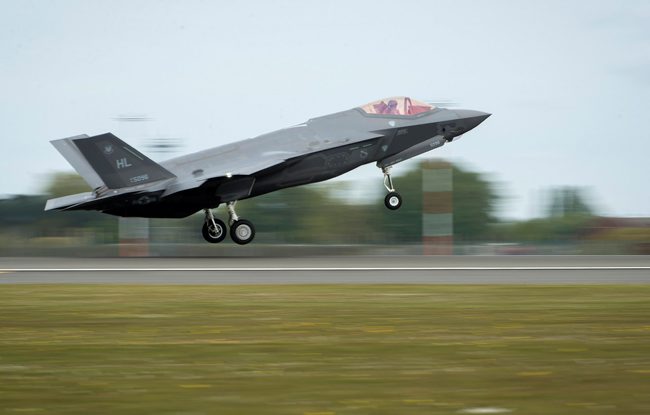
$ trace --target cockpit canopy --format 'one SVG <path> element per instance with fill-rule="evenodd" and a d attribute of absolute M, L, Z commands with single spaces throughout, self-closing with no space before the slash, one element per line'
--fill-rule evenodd
<path fill-rule="evenodd" d="M 402 116 L 414 115 L 435 109 L 435 106 L 407 97 L 391 97 L 369 103 L 360 107 L 365 113 L 370 114 L 403 115 Z"/>

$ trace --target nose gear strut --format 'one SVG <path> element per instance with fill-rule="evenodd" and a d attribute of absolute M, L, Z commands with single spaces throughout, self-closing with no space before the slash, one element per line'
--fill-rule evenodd
<path fill-rule="evenodd" d="M 388 192 L 384 200 L 385 205 L 388 209 L 392 210 L 396 210 L 400 208 L 402 204 L 402 198 L 400 194 L 395 191 L 390 173 L 392 166 L 386 166 L 381 168 L 384 175 L 384 185 Z"/>

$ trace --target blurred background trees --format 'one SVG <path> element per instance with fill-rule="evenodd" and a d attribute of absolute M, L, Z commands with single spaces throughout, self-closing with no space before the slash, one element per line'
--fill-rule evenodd
<path fill-rule="evenodd" d="M 117 242 L 117 223 L 115 218 L 109 216 L 87 211 L 53 212 L 45 212 L 44 209 L 47 199 L 91 190 L 78 174 L 70 172 L 56 172 L 46 183 L 43 195 L 18 195 L 4 199 L 0 199 L 0 245 L 16 245 L 21 243 L 30 242 L 37 245 L 44 244 L 90 244 L 113 243 Z"/>
<path fill-rule="evenodd" d="M 391 212 L 384 207 L 383 200 L 385 194 L 380 177 L 375 181 L 359 182 L 330 182 L 287 189 L 239 202 L 238 211 L 240 215 L 253 221 L 257 230 L 256 244 L 374 245 L 410 246 L 420 244 L 422 239 L 422 170 L 419 164 L 394 177 L 394 184 L 404 198 L 402 209 Z M 453 166 L 453 225 L 455 246 L 514 244 L 520 246 L 585 246 L 596 241 L 607 241 L 616 245 L 618 252 L 643 252 L 650 249 L 650 225 L 649 221 L 603 218 L 595 215 L 593 206 L 584 189 L 568 186 L 548 190 L 543 208 L 544 216 L 523 221 L 503 222 L 497 216 L 499 203 L 503 203 L 495 183 L 487 176 L 457 164 Z M 78 174 L 55 173 L 46 184 L 43 195 L 26 196 L 22 195 L 0 199 L 0 248 L 19 245 L 29 246 L 74 245 L 81 246 L 118 243 L 118 218 L 111 216 L 87 211 L 43 212 L 46 199 L 91 190 Z M 199 231 L 204 214 L 198 213 L 184 219 L 154 219 L 150 220 L 152 244 L 203 244 Z M 363 186 L 368 196 L 349 198 Z M 216 213 L 225 220 L 226 213 L 222 207 Z M 531 253 L 536 251 L 512 251 L 506 253 Z"/>
<path fill-rule="evenodd" d="M 587 198 L 585 190 L 577 187 L 568 186 L 555 188 L 547 192 L 546 204 L 544 208 L 545 216 L 528 220 L 496 225 L 492 238 L 505 242 L 533 243 L 542 244 L 564 244 L 574 241 L 584 239 L 591 231 L 596 217 L 593 208 Z"/>
<path fill-rule="evenodd" d="M 453 191 L 452 198 L 454 239 L 458 241 L 473 242 L 484 240 L 488 233 L 491 224 L 496 221 L 495 213 L 499 197 L 494 184 L 480 174 L 463 168 L 458 165 L 453 165 L 452 170 Z M 394 179 L 395 185 L 404 199 L 403 206 L 397 211 L 388 211 L 383 205 L 383 193 L 379 194 L 377 198 L 371 201 L 372 211 L 376 210 L 385 235 L 386 243 L 419 243 L 422 239 L 422 170 L 419 165 Z"/>
<path fill-rule="evenodd" d="M 72 194 L 87 192 L 92 190 L 79 174 L 72 172 L 55 172 L 49 179 L 44 190 L 47 195 L 52 198 L 60 197 Z"/>

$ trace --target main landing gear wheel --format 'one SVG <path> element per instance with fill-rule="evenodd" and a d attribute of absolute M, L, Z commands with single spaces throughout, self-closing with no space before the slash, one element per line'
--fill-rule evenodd
<path fill-rule="evenodd" d="M 225 238 L 227 234 L 226 227 L 225 223 L 219 219 L 213 218 L 212 220 L 208 220 L 204 222 L 202 229 L 202 234 L 204 238 L 207 242 L 213 243 L 217 243 L 222 242 Z"/>
<path fill-rule="evenodd" d="M 400 208 L 402 204 L 402 198 L 400 194 L 396 192 L 391 192 L 386 195 L 386 196 L 384 200 L 385 205 L 388 209 L 392 210 L 396 210 Z"/>
<path fill-rule="evenodd" d="M 249 221 L 239 218 L 236 213 L 235 208 L 236 201 L 227 202 L 227 207 L 229 215 L 230 233 L 231 238 L 236 244 L 243 245 L 250 243 L 254 239 L 255 231 L 253 224 Z"/>
<path fill-rule="evenodd" d="M 232 240 L 236 243 L 240 245 L 244 245 L 249 243 L 253 240 L 255 235 L 255 231 L 254 227 L 252 223 L 244 219 L 240 219 L 233 222 L 230 229 L 230 235 Z"/>

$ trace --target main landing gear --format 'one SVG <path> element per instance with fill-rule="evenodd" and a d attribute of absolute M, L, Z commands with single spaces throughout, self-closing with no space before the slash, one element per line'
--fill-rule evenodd
<path fill-rule="evenodd" d="M 229 215 L 230 235 L 231 239 L 236 243 L 240 245 L 244 245 L 249 243 L 254 239 L 255 231 L 253 224 L 249 221 L 238 217 L 235 210 L 235 202 L 228 202 L 227 207 Z M 207 242 L 214 243 L 222 242 L 225 238 L 227 233 L 226 226 L 224 222 L 214 217 L 210 209 L 204 209 L 205 215 L 205 221 L 202 230 L 202 235 Z"/>
<path fill-rule="evenodd" d="M 390 174 L 391 166 L 381 167 L 384 175 L 384 185 L 388 192 L 384 200 L 385 205 L 388 209 L 392 210 L 396 210 L 400 208 L 402 204 L 402 198 L 400 194 L 395 191 Z"/>

